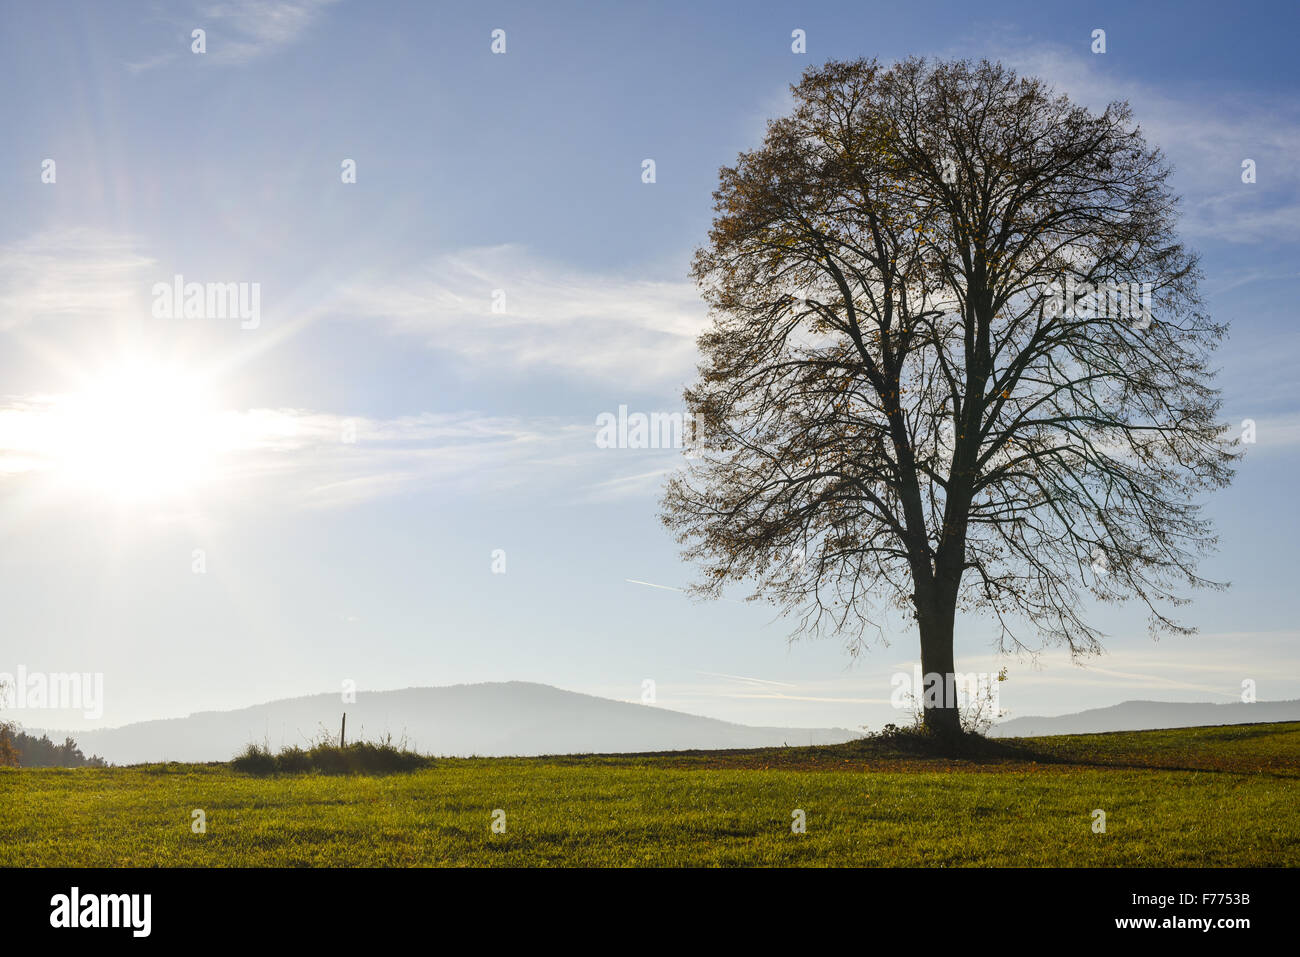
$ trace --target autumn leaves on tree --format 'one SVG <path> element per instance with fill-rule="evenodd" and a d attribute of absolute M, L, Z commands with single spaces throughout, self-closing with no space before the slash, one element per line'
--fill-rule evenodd
<path fill-rule="evenodd" d="M 1178 241 L 1169 167 L 1144 140 L 1125 103 L 1093 112 L 995 63 L 907 61 L 887 68 L 862 60 L 830 63 L 803 75 L 792 114 L 770 123 L 763 145 L 722 170 L 708 244 L 697 252 L 694 275 L 712 311 L 698 379 L 685 393 L 697 429 L 691 455 L 665 491 L 663 519 L 704 573 L 696 591 L 709 596 L 740 580 L 796 616 L 798 633 L 840 635 L 856 653 L 896 609 L 916 623 L 924 673 L 953 674 L 956 611 L 985 613 L 999 624 L 1003 650 L 1058 643 L 1079 654 L 1097 651 L 1100 633 L 1085 620 L 1084 590 L 1103 601 L 1136 600 L 1147 605 L 1153 632 L 1190 631 L 1169 615 L 1191 586 L 1223 587 L 1198 576 L 1195 562 L 1215 543 L 1197 496 L 1230 480 L 1238 453 L 1220 421 L 1209 358 L 1225 330 L 1201 309 L 1196 258 Z M 957 703 L 943 696 L 925 706 L 926 727 L 944 734 L 959 730 Z M 1137 319 L 1102 290 L 1145 289 L 1146 311 Z"/>

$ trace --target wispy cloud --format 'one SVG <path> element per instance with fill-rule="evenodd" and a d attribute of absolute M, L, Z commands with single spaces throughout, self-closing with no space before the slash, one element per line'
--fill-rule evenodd
<path fill-rule="evenodd" d="M 296 409 L 212 410 L 173 421 L 161 420 L 165 433 L 145 435 L 150 451 L 182 446 L 192 458 L 204 484 L 235 491 L 260 482 L 263 496 L 273 496 L 276 489 L 291 491 L 294 500 L 307 507 L 334 507 L 407 491 L 452 487 L 481 491 L 505 489 L 545 475 L 545 463 L 561 462 L 588 431 L 570 423 L 488 416 L 473 413 L 423 414 L 383 420 Z M 26 475 L 59 477 L 83 452 L 86 427 L 78 419 L 78 397 L 66 395 L 8 396 L 0 399 L 0 473 L 12 480 Z M 576 469 L 553 470 L 550 477 L 559 484 Z M 139 436 L 126 436 L 123 441 L 139 443 Z M 104 442 L 111 455 L 112 434 Z"/>
<path fill-rule="evenodd" d="M 1191 238 L 1210 237 L 1237 243 L 1268 243 L 1300 241 L 1300 171 L 1293 159 L 1300 151 L 1300 109 L 1293 101 L 1262 94 L 1245 97 L 1228 93 L 1207 95 L 1202 91 L 1177 91 L 1121 77 L 1106 69 L 1105 57 L 1068 51 L 1057 45 L 1028 44 L 1003 50 L 998 58 L 1025 74 L 1038 75 L 1077 102 L 1099 109 L 1114 100 L 1129 100 L 1149 142 L 1159 146 L 1175 166 L 1175 183 L 1184 196 L 1183 232 Z M 1240 181 L 1243 159 L 1255 160 L 1258 182 L 1249 185 Z"/>
<path fill-rule="evenodd" d="M 286 48 L 298 40 L 319 18 L 324 9 L 339 0 L 223 0 L 223 2 L 195 4 L 184 29 L 203 28 L 208 34 L 205 56 L 209 62 L 224 64 L 243 64 Z M 128 71 L 137 75 L 173 62 L 189 52 L 163 51 L 126 64 Z"/>
<path fill-rule="evenodd" d="M 696 359 L 695 340 L 705 323 L 705 310 L 690 282 L 653 281 L 587 272 L 542 260 L 520 246 L 506 245 L 468 250 L 439 258 L 415 270 L 394 276 L 372 276 L 356 282 L 339 294 L 339 308 L 349 314 L 386 322 L 393 330 L 420 338 L 431 348 L 448 351 L 467 361 L 495 371 L 535 371 L 623 385 L 630 389 L 675 389 L 691 377 Z M 494 293 L 505 311 L 493 312 Z"/>
<path fill-rule="evenodd" d="M 1291 449 L 1300 444 L 1300 412 L 1280 415 L 1254 418 L 1255 428 L 1254 444 L 1245 444 L 1247 457 L 1283 449 Z M 1239 428 L 1245 420 L 1244 418 L 1233 418 L 1229 420 L 1234 430 L 1232 434 L 1240 436 L 1241 432 Z"/>
<path fill-rule="evenodd" d="M 350 506 L 393 495 L 434 492 L 474 495 L 520 489 L 558 501 L 609 500 L 609 488 L 620 486 L 619 472 L 630 467 L 622 452 L 596 448 L 593 425 L 559 417 L 490 415 L 472 411 L 418 414 L 385 419 L 293 408 L 216 409 L 143 423 L 148 434 L 139 435 L 140 423 L 126 423 L 120 440 L 111 433 L 115 423 L 81 418 L 86 397 L 62 393 L 0 397 L 0 477 L 19 483 L 24 476 L 58 478 L 87 466 L 84 447 L 89 433 L 110 430 L 92 439 L 98 456 L 116 457 L 115 442 L 127 446 L 126 457 L 137 452 L 167 463 L 170 448 L 181 454 L 196 484 L 244 501 L 288 500 L 306 509 Z M 640 485 L 632 484 L 625 494 L 641 494 Z"/>
<path fill-rule="evenodd" d="M 100 316 L 148 309 L 146 275 L 154 261 L 141 253 L 129 238 L 84 228 L 47 231 L 0 247 L 0 329 L 9 329 L 41 319 Z"/>
<path fill-rule="evenodd" d="M 338 0 L 229 0 L 205 7 L 203 14 L 235 34 L 234 41 L 209 52 L 217 59 L 226 62 L 245 62 L 283 48 L 296 41 L 316 20 L 323 10 Z"/>

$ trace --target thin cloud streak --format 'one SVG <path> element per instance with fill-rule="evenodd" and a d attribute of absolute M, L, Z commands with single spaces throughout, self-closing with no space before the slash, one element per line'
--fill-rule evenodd
<path fill-rule="evenodd" d="M 224 2 L 193 5 L 187 17 L 174 17 L 177 26 L 185 28 L 186 48 L 184 52 L 163 51 L 126 64 L 127 72 L 136 75 L 168 65 L 185 56 L 196 55 L 189 48 L 189 32 L 197 27 L 207 31 L 205 59 L 209 62 L 224 65 L 243 65 L 291 46 L 314 25 L 324 11 L 339 0 L 228 0 Z"/>
<path fill-rule="evenodd" d="M 1160 147 L 1175 167 L 1174 182 L 1184 197 L 1183 232 L 1190 237 L 1249 244 L 1300 240 L 1300 172 L 1291 158 L 1300 153 L 1300 111 L 1293 102 L 1277 99 L 1208 96 L 1199 92 L 1180 95 L 1140 82 L 1118 78 L 1102 69 L 1101 58 L 1084 56 L 1056 45 L 1030 44 L 1002 49 L 997 57 L 1021 73 L 1039 76 L 1073 100 L 1098 109 L 1115 100 L 1129 100 L 1149 142 Z M 1243 184 L 1241 163 L 1248 158 L 1257 163 L 1257 183 Z"/>
<path fill-rule="evenodd" d="M 521 246 L 507 245 L 470 249 L 440 257 L 412 271 L 392 276 L 372 276 L 356 279 L 338 291 L 335 301 L 340 314 L 386 323 L 393 331 L 421 339 L 429 348 L 447 352 L 499 375 L 503 367 L 619 386 L 629 391 L 650 390 L 675 393 L 692 377 L 697 356 L 695 341 L 706 325 L 706 311 L 692 283 L 640 280 L 583 271 L 539 259 Z"/>

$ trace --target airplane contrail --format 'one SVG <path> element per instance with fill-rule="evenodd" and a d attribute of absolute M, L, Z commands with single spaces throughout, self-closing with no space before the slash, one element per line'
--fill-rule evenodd
<path fill-rule="evenodd" d="M 625 578 L 625 582 L 659 589 L 672 591 L 685 594 L 687 593 L 685 589 L 653 583 L 635 579 Z M 721 597 L 722 601 L 738 604 L 744 603 L 729 598 Z"/>
<path fill-rule="evenodd" d="M 643 585 L 649 587 L 680 592 L 684 592 L 683 589 L 632 579 L 625 579 L 626 582 L 636 584 Z"/>

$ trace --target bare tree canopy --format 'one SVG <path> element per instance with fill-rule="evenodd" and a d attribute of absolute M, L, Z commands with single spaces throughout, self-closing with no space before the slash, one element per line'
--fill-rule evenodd
<path fill-rule="evenodd" d="M 1179 242 L 1169 168 L 1158 150 L 1147 145 L 1125 102 L 1095 113 L 998 64 L 910 60 L 886 69 L 874 61 L 833 62 L 803 75 L 792 114 L 770 123 L 764 143 L 722 171 L 709 243 L 695 256 L 694 275 L 712 311 L 697 382 L 685 394 L 698 429 L 690 458 L 664 494 L 664 521 L 703 570 L 703 595 L 742 580 L 798 618 L 798 633 L 841 634 L 855 653 L 891 606 L 916 616 L 924 672 L 951 675 L 956 610 L 987 613 L 999 621 L 1002 651 L 1062 643 L 1075 655 L 1098 651 L 1100 633 L 1084 619 L 1084 590 L 1104 601 L 1139 600 L 1149 609 L 1152 632 L 1191 631 L 1169 616 L 1188 588 L 1208 585 L 1195 564 L 1216 543 L 1197 496 L 1229 482 L 1238 453 L 1222 422 L 1209 358 L 1226 331 L 1201 310 L 1196 257 Z M 957 729 L 956 707 L 926 705 L 926 726 L 943 733 Z"/>

